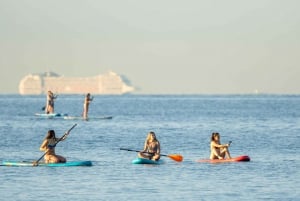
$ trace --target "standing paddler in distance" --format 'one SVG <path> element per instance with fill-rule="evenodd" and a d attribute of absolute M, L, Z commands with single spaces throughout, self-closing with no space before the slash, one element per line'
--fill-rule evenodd
<path fill-rule="evenodd" d="M 52 91 L 49 90 L 47 93 L 47 100 L 45 109 L 45 113 L 48 114 L 53 114 L 54 112 L 54 99 L 58 98 L 57 97 L 57 95 L 54 95 Z"/>
<path fill-rule="evenodd" d="M 56 155 L 55 151 L 55 147 L 58 142 L 64 140 L 68 134 L 67 132 L 64 136 L 65 137 L 60 138 L 56 138 L 54 130 L 49 130 L 45 138 L 40 147 L 40 150 L 45 152 L 44 159 L 45 163 L 64 163 L 66 162 L 66 158 L 62 157 L 64 156 Z"/>
<path fill-rule="evenodd" d="M 158 161 L 160 158 L 160 144 L 156 137 L 155 133 L 152 131 L 150 132 L 149 132 L 145 141 L 144 145 L 144 149 L 138 153 L 138 157 L 142 158 L 146 158 L 152 160 Z"/>
<path fill-rule="evenodd" d="M 87 93 L 84 100 L 83 109 L 83 115 L 82 113 L 83 119 L 87 119 L 88 118 L 88 114 L 89 106 L 90 103 L 93 99 L 93 97 L 91 97 L 90 93 Z"/>
<path fill-rule="evenodd" d="M 210 159 L 225 159 L 225 155 L 229 160 L 231 157 L 229 151 L 229 149 L 230 143 L 226 144 L 221 144 L 220 141 L 220 134 L 216 132 L 214 132 L 213 134 L 212 132 L 211 138 L 210 149 L 211 153 L 210 155 Z"/>

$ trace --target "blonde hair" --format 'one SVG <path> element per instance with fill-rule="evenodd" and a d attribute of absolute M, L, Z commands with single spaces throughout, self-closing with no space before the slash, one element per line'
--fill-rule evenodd
<path fill-rule="evenodd" d="M 156 137 L 155 132 L 151 131 L 150 131 L 147 136 L 146 141 L 148 145 L 149 142 L 152 135 L 154 137 L 152 138 L 154 142 L 155 140 L 157 142 L 158 141 Z"/>

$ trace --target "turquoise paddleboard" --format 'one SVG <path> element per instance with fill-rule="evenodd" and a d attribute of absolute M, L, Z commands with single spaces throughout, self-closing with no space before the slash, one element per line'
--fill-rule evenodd
<path fill-rule="evenodd" d="M 79 166 L 92 166 L 92 162 L 90 161 L 68 161 L 65 163 L 42 163 L 44 162 L 38 163 L 38 166 L 58 167 L 62 167 Z M 2 166 L 34 166 L 33 161 L 3 161 L 2 164 Z"/>
<path fill-rule="evenodd" d="M 133 160 L 132 163 L 133 164 L 153 164 L 158 165 L 163 163 L 163 161 L 161 160 L 156 161 L 144 158 L 137 158 Z"/>
<path fill-rule="evenodd" d="M 58 117 L 63 117 L 68 116 L 68 114 L 60 113 L 53 113 L 49 114 L 43 113 L 35 113 L 36 116 L 49 118 Z"/>

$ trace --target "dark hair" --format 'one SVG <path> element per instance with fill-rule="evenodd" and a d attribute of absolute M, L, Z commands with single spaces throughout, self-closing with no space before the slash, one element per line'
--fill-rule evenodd
<path fill-rule="evenodd" d="M 46 139 L 50 139 L 55 138 L 55 131 L 53 130 L 49 130 L 47 134 Z"/>
<path fill-rule="evenodd" d="M 218 132 L 213 132 L 211 136 L 211 141 L 214 141 L 214 138 L 217 136 L 221 137 L 220 136 Z"/>

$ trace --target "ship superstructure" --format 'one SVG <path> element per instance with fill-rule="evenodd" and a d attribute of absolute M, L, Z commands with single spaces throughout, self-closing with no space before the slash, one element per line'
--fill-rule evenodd
<path fill-rule="evenodd" d="M 110 71 L 104 74 L 91 77 L 69 77 L 61 76 L 53 72 L 48 72 L 40 74 L 31 74 L 27 75 L 20 81 L 19 86 L 19 93 L 23 95 L 31 95 L 46 94 L 48 90 L 61 94 L 83 94 L 87 93 L 98 94 L 118 94 L 131 93 L 135 89 L 123 80 L 121 76 L 114 72 Z"/>

